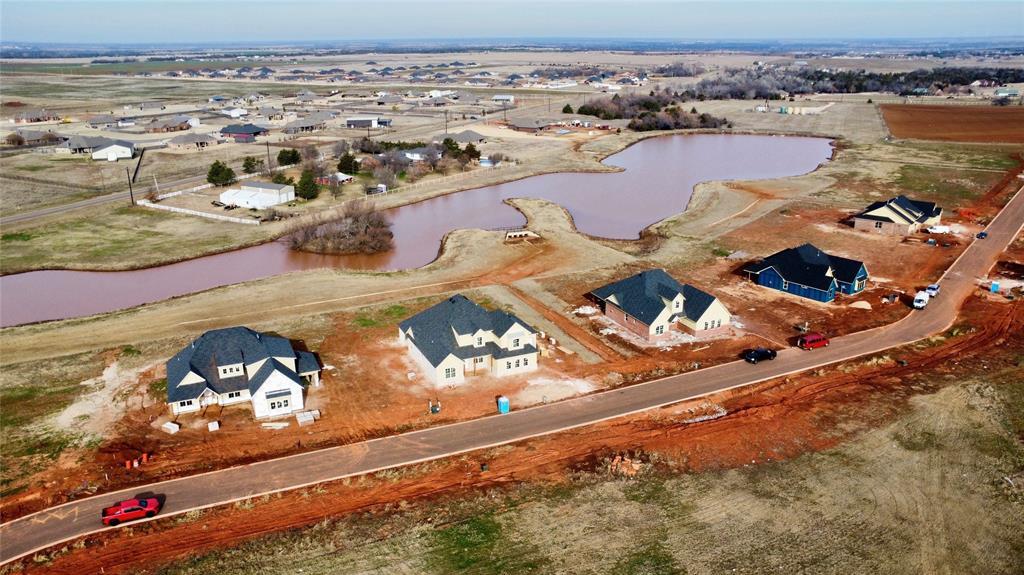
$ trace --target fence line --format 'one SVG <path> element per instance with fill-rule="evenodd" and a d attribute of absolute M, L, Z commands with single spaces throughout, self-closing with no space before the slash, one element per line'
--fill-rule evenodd
<path fill-rule="evenodd" d="M 260 225 L 260 221 L 256 219 L 246 219 L 234 217 L 171 206 L 159 205 L 143 199 L 138 201 L 138 205 L 155 209 L 196 216 L 217 220 L 248 225 Z"/>

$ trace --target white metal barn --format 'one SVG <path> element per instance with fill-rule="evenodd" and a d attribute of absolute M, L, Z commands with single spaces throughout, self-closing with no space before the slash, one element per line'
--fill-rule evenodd
<path fill-rule="evenodd" d="M 96 149 L 92 152 L 92 159 L 97 160 L 116 161 L 120 159 L 129 159 L 133 157 L 134 153 L 134 146 L 124 142 L 115 142 Z"/>
<path fill-rule="evenodd" d="M 295 200 L 295 191 L 294 186 L 267 182 L 251 182 L 242 185 L 240 189 L 230 189 L 220 194 L 219 200 L 226 205 L 234 205 L 245 208 L 264 209 Z"/>

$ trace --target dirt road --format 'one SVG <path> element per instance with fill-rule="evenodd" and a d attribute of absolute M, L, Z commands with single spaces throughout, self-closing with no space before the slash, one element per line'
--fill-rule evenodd
<path fill-rule="evenodd" d="M 961 304 L 1024 225 L 1024 196 L 1022 187 L 988 227 L 989 238 L 973 242 L 947 271 L 942 280 L 943 292 L 927 308 L 891 325 L 834 339 L 832 346 L 808 352 L 792 348 L 780 350 L 777 360 L 752 366 L 739 361 L 575 399 L 454 424 L 247 465 L 96 496 L 65 504 L 0 525 L 0 561 L 8 562 L 41 549 L 91 533 L 103 530 L 98 520 L 101 508 L 113 501 L 150 492 L 167 497 L 163 516 L 224 504 L 266 494 L 468 452 L 571 429 L 763 381 L 903 345 L 945 330 L 956 318 Z"/>

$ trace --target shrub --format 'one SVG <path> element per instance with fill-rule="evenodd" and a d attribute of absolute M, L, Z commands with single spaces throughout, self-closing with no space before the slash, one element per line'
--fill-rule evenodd
<path fill-rule="evenodd" d="M 234 171 L 223 162 L 216 160 L 210 167 L 208 171 L 207 180 L 210 183 L 219 186 L 226 186 L 236 181 L 236 176 Z"/>
<path fill-rule="evenodd" d="M 302 160 L 301 155 L 297 149 L 286 149 L 279 151 L 277 158 L 278 164 L 284 166 L 297 164 Z"/>

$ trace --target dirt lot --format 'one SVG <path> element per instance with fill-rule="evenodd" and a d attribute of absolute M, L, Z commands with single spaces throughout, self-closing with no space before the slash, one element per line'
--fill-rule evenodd
<path fill-rule="evenodd" d="M 941 141 L 992 143 L 1024 143 L 1024 108 L 1017 106 L 993 107 L 970 106 L 899 105 L 888 104 L 880 106 L 886 123 L 893 137 Z"/>
<path fill-rule="evenodd" d="M 942 568 L 1010 574 L 1024 555 L 1024 541 L 1017 526 L 1024 518 L 1024 448 L 1020 447 L 1024 306 L 983 296 L 970 299 L 963 314 L 969 319 L 942 335 L 906 348 L 691 403 L 471 455 L 183 516 L 131 529 L 131 538 L 102 533 L 25 563 L 27 572 L 80 573 L 105 568 L 105 572 L 222 573 L 329 572 L 420 572 L 529 573 L 640 572 L 652 562 L 697 574 L 735 569 L 757 573 L 808 569 L 847 572 L 865 567 L 881 572 L 931 572 Z M 272 531 L 306 526 L 314 527 L 267 536 Z M 616 454 L 629 458 L 624 464 L 614 462 Z M 249 539 L 237 549 L 224 546 Z"/>

